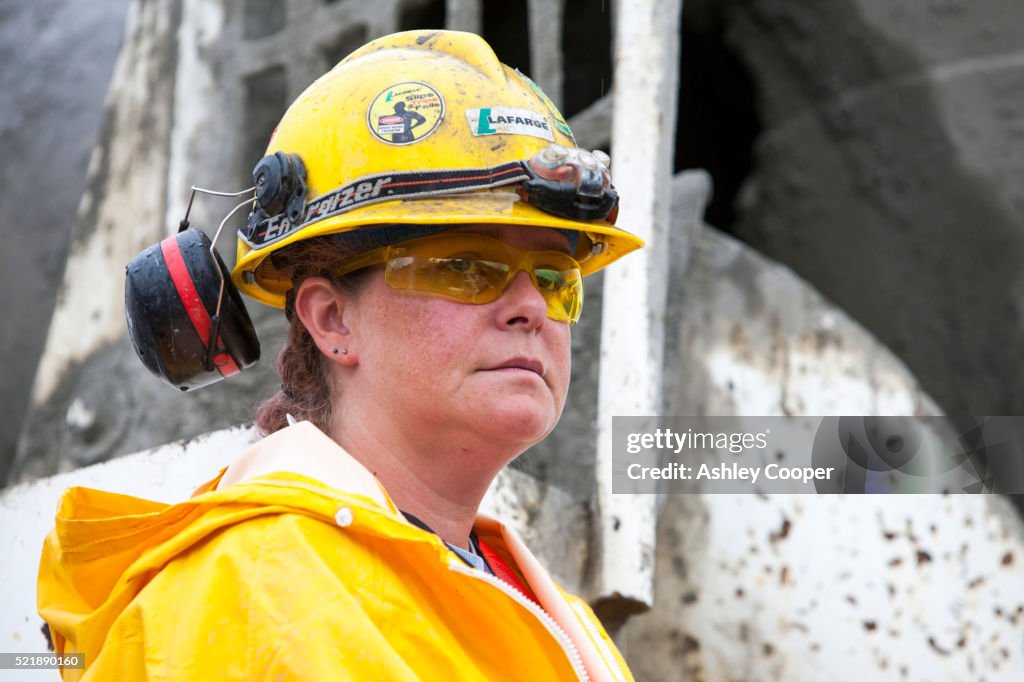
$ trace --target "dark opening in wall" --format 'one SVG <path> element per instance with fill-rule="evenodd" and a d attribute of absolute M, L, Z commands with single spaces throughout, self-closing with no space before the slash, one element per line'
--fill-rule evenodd
<path fill-rule="evenodd" d="M 445 0 L 416 0 L 403 3 L 399 22 L 400 30 L 409 30 L 433 28 L 444 28 L 446 19 Z"/>
<path fill-rule="evenodd" d="M 693 168 L 704 168 L 712 175 L 714 186 L 713 197 L 705 216 L 707 223 L 731 233 L 735 220 L 735 200 L 742 185 L 752 170 L 754 142 L 762 130 L 756 111 L 757 94 L 754 83 L 741 60 L 727 45 L 724 38 L 723 22 L 713 2 L 684 2 L 682 21 L 676 143 L 674 167 L 676 171 Z"/>
<path fill-rule="evenodd" d="M 566 118 L 571 117 L 602 97 L 610 89 L 612 76 L 612 38 L 611 1 L 597 2 L 593 0 L 567 0 L 564 7 L 562 39 L 564 80 L 561 111 Z"/>
<path fill-rule="evenodd" d="M 332 41 L 323 47 L 322 52 L 324 56 L 324 71 L 331 69 L 350 53 L 367 42 L 368 38 L 367 26 L 359 25 L 348 28 L 335 37 Z"/>
<path fill-rule="evenodd" d="M 287 18 L 287 3 L 277 0 L 246 0 L 243 6 L 243 38 L 248 39 L 259 39 L 273 34 L 284 28 Z"/>
<path fill-rule="evenodd" d="M 482 2 L 483 14 L 483 38 L 488 42 L 502 62 L 527 74 L 531 74 L 527 4 L 525 0 L 504 0 L 496 1 Z"/>
<path fill-rule="evenodd" d="M 252 169 L 262 157 L 273 131 L 287 108 L 287 74 L 284 66 L 275 66 L 248 76 L 244 79 L 244 129 L 241 148 L 242 154 L 240 161 L 239 176 L 243 183 L 248 182 L 251 178 Z"/>

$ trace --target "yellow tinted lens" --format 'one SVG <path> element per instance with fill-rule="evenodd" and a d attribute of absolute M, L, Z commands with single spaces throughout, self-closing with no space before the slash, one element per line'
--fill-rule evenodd
<path fill-rule="evenodd" d="M 451 233 L 426 237 L 394 246 L 389 250 L 385 279 L 391 288 L 441 296 L 466 303 L 489 303 L 500 297 L 512 279 L 511 275 L 521 269 L 530 272 L 532 281 L 547 303 L 547 316 L 554 320 L 574 323 L 578 320 L 582 304 L 582 276 L 578 265 L 569 255 L 555 251 L 526 251 L 514 248 L 501 241 L 475 234 Z"/>
<path fill-rule="evenodd" d="M 393 288 L 438 295 L 469 303 L 486 303 L 496 300 L 504 290 L 511 267 L 508 252 L 500 242 L 480 238 L 474 235 L 455 234 L 424 238 L 395 248 L 386 271 L 386 282 Z"/>
<path fill-rule="evenodd" d="M 543 267 L 535 269 L 533 273 L 537 288 L 544 297 L 547 303 L 547 316 L 553 320 L 564 321 L 574 324 L 578 321 L 581 310 L 583 297 L 582 278 L 580 271 L 576 268 L 561 270 Z"/>
<path fill-rule="evenodd" d="M 562 289 L 565 283 L 564 273 L 558 270 L 543 268 L 539 268 L 534 270 L 537 282 L 537 286 L 540 291 L 558 291 Z"/>
<path fill-rule="evenodd" d="M 501 294 L 510 269 L 509 265 L 468 255 L 449 258 L 430 258 L 421 263 L 416 279 L 420 282 L 420 290 L 434 292 L 472 303 L 483 303 L 493 301 Z"/>

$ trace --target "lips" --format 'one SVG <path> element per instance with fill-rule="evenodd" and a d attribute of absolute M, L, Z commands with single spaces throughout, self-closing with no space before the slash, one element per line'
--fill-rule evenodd
<path fill-rule="evenodd" d="M 543 378 L 545 372 L 543 364 L 538 360 L 527 357 L 515 357 L 487 369 L 488 371 L 505 370 L 524 370 L 532 372 Z"/>

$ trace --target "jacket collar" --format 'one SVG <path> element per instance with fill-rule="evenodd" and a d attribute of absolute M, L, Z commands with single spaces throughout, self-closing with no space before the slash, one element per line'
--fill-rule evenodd
<path fill-rule="evenodd" d="M 376 477 L 346 450 L 308 421 L 302 421 L 269 435 L 252 446 L 205 489 L 219 489 L 276 472 L 284 471 L 299 474 L 318 481 L 334 489 L 367 497 L 385 509 L 397 515 L 397 509 Z"/>

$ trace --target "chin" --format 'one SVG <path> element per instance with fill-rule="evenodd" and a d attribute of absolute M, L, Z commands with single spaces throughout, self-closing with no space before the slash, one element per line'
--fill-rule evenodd
<path fill-rule="evenodd" d="M 540 441 L 549 434 L 557 423 L 559 414 L 551 407 L 543 408 L 531 400 L 510 400 L 492 410 L 488 410 L 482 425 L 483 430 L 492 434 L 495 439 L 512 441 L 521 444 L 523 450 Z"/>

